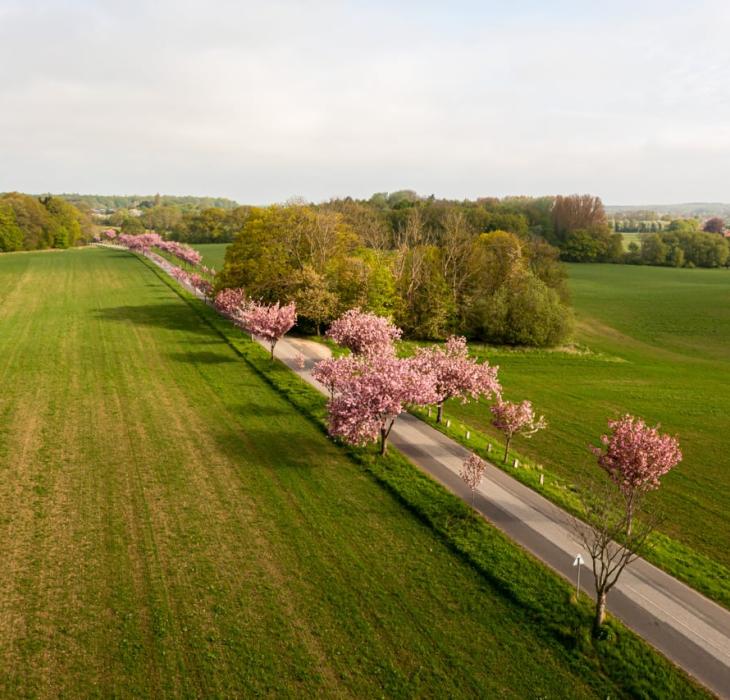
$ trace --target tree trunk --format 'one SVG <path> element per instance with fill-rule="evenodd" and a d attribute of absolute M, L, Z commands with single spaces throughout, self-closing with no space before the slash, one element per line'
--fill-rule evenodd
<path fill-rule="evenodd" d="M 606 604 L 606 595 L 605 591 L 601 591 L 597 595 L 596 605 L 593 626 L 593 635 L 597 637 L 605 620 Z"/>
<path fill-rule="evenodd" d="M 387 446 L 387 437 L 388 431 L 383 427 L 380 431 L 381 436 L 380 445 L 380 455 L 382 456 L 386 454 Z"/>
<path fill-rule="evenodd" d="M 437 405 L 437 416 L 436 420 L 437 424 L 442 422 L 443 412 L 443 402 L 439 402 Z"/>
<path fill-rule="evenodd" d="M 508 460 L 508 452 L 512 437 L 508 436 L 506 440 L 505 447 L 505 451 L 503 461 L 506 464 Z"/>
<path fill-rule="evenodd" d="M 632 532 L 634 512 L 634 499 L 633 494 L 627 498 L 627 502 L 626 504 L 627 508 L 626 512 L 627 516 L 626 526 L 626 533 L 627 537 L 630 537 Z"/>
<path fill-rule="evenodd" d="M 270 348 L 270 361 L 272 361 L 273 363 L 274 358 L 274 354 L 275 342 L 272 342 Z"/>

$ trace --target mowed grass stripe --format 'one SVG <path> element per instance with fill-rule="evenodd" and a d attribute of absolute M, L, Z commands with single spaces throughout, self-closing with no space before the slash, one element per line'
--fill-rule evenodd
<path fill-rule="evenodd" d="M 502 597 L 255 375 L 179 298 L 132 256 L 112 251 L 88 250 L 0 257 L 0 290 L 14 289 L 2 299 L 1 342 L 13 351 L 0 355 L 0 376 L 6 377 L 0 407 L 5 420 L 1 438 L 0 531 L 6 557 L 0 576 L 0 696 L 166 697 L 246 695 L 425 696 L 582 697 L 604 694 L 611 685 L 600 676 L 577 678 L 571 673 L 560 649 L 547 645 L 515 606 Z M 11 286 L 4 281 L 19 272 Z"/>

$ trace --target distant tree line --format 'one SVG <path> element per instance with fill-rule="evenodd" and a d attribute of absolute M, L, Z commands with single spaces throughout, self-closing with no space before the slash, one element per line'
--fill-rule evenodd
<path fill-rule="evenodd" d="M 633 242 L 629 244 L 629 249 L 621 261 L 626 263 L 679 267 L 699 267 L 714 268 L 726 266 L 730 259 L 730 245 L 725 237 L 716 232 L 707 232 L 707 224 L 702 232 L 696 219 L 680 219 L 671 222 L 666 230 L 660 233 L 642 235 L 640 244 Z"/>
<path fill-rule="evenodd" d="M 93 223 L 88 215 L 62 198 L 51 196 L 36 197 L 14 192 L 0 195 L 0 252 L 54 248 L 66 248 L 91 239 L 93 232 Z"/>
<path fill-rule="evenodd" d="M 213 207 L 223 209 L 232 209 L 238 206 L 236 202 L 227 198 L 213 197 L 180 196 L 162 195 L 158 194 L 145 196 L 137 195 L 99 195 L 61 194 L 57 196 L 81 208 L 115 211 L 121 209 L 147 209 L 157 206 L 173 206 L 183 210 L 208 208 Z"/>

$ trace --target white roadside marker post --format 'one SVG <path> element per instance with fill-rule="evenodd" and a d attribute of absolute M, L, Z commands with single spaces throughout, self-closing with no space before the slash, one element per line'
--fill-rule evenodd
<path fill-rule="evenodd" d="M 576 598 L 578 598 L 580 591 L 580 578 L 581 566 L 585 563 L 580 553 L 574 558 L 573 566 L 578 568 L 577 575 Z"/>

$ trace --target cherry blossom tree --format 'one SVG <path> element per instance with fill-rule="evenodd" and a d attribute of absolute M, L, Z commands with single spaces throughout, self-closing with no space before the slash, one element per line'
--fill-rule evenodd
<path fill-rule="evenodd" d="M 487 465 L 487 463 L 472 451 L 463 464 L 460 471 L 460 476 L 470 489 L 471 493 L 471 505 L 474 506 L 475 493 L 482 481 Z"/>
<path fill-rule="evenodd" d="M 331 324 L 326 335 L 339 344 L 351 350 L 354 354 L 363 355 L 386 352 L 393 352 L 393 343 L 401 337 L 402 331 L 386 318 L 369 313 L 363 312 L 358 308 L 352 308 Z"/>
<path fill-rule="evenodd" d="M 328 424 L 330 434 L 357 446 L 380 440 L 380 455 L 385 454 L 389 435 L 398 416 L 405 411 L 408 405 L 426 405 L 434 402 L 433 378 L 423 373 L 412 358 L 402 360 L 385 352 L 351 358 L 350 363 L 339 366 L 346 368 L 334 382 L 336 393 L 328 404 L 329 417 Z"/>
<path fill-rule="evenodd" d="M 137 235 L 121 234 L 117 237 L 117 242 L 131 250 L 139 252 L 146 253 L 153 247 L 158 247 L 163 241 L 159 234 L 155 233 L 146 233 Z"/>
<path fill-rule="evenodd" d="M 500 400 L 490 408 L 493 415 L 492 424 L 504 434 L 506 442 L 503 460 L 506 464 L 510 444 L 513 437 L 518 434 L 528 438 L 548 426 L 543 416 L 536 417 L 531 401 L 526 400 L 519 403 Z"/>
<path fill-rule="evenodd" d="M 434 386 L 437 396 L 437 423 L 442 422 L 444 402 L 452 398 L 459 398 L 464 404 L 470 399 L 477 399 L 481 397 L 490 398 L 494 395 L 501 397 L 501 387 L 497 378 L 498 367 L 491 367 L 488 362 L 480 363 L 469 356 L 465 337 L 451 336 L 442 347 L 438 346 L 419 349 L 416 354 L 417 361 L 424 371 L 432 375 L 435 382 Z"/>
<path fill-rule="evenodd" d="M 639 499 L 648 491 L 657 489 L 660 485 L 660 478 L 667 473 L 682 460 L 682 453 L 677 439 L 667 434 L 660 434 L 658 427 L 648 427 L 643 419 L 627 414 L 619 419 L 609 421 L 610 435 L 602 435 L 601 441 L 605 448 L 591 447 L 591 451 L 596 455 L 598 464 L 607 474 L 625 498 L 629 532 L 632 525 L 634 510 Z"/>
<path fill-rule="evenodd" d="M 297 317 L 295 304 L 293 302 L 283 306 L 277 302 L 271 305 L 259 303 L 250 303 L 240 316 L 240 323 L 248 332 L 269 342 L 271 353 L 271 358 L 273 362 L 275 345 L 281 337 L 295 325 Z"/>
<path fill-rule="evenodd" d="M 596 602 L 593 631 L 597 636 L 605 619 L 606 597 L 630 562 L 643 554 L 651 547 L 650 536 L 659 522 L 659 515 L 645 507 L 643 495 L 660 487 L 660 479 L 681 461 L 682 455 L 677 438 L 660 433 L 657 427 L 650 427 L 641 419 L 627 414 L 617 420 L 609 421 L 610 434 L 601 437 L 604 448 L 590 447 L 597 458 L 598 465 L 608 474 L 610 480 L 599 485 L 591 484 L 580 489 L 579 494 L 583 507 L 583 520 L 573 519 L 573 529 L 578 539 L 585 547 L 591 559 L 595 582 Z"/>
<path fill-rule="evenodd" d="M 117 232 L 113 229 L 107 229 L 103 231 L 103 236 L 108 240 L 114 240 L 117 236 Z"/>
<path fill-rule="evenodd" d="M 339 387 L 345 384 L 360 367 L 360 356 L 349 355 L 336 358 L 329 358 L 316 363 L 312 370 L 312 376 L 329 390 L 332 399 Z"/>
<path fill-rule="evenodd" d="M 235 321 L 240 320 L 240 316 L 247 307 L 248 301 L 245 292 L 243 288 L 229 288 L 220 290 L 215 297 L 214 304 L 217 311 Z"/>
<path fill-rule="evenodd" d="M 155 245 L 155 247 L 172 255 L 194 267 L 199 266 L 202 260 L 202 255 L 197 251 L 188 245 L 175 241 L 167 241 L 160 239 Z"/>

